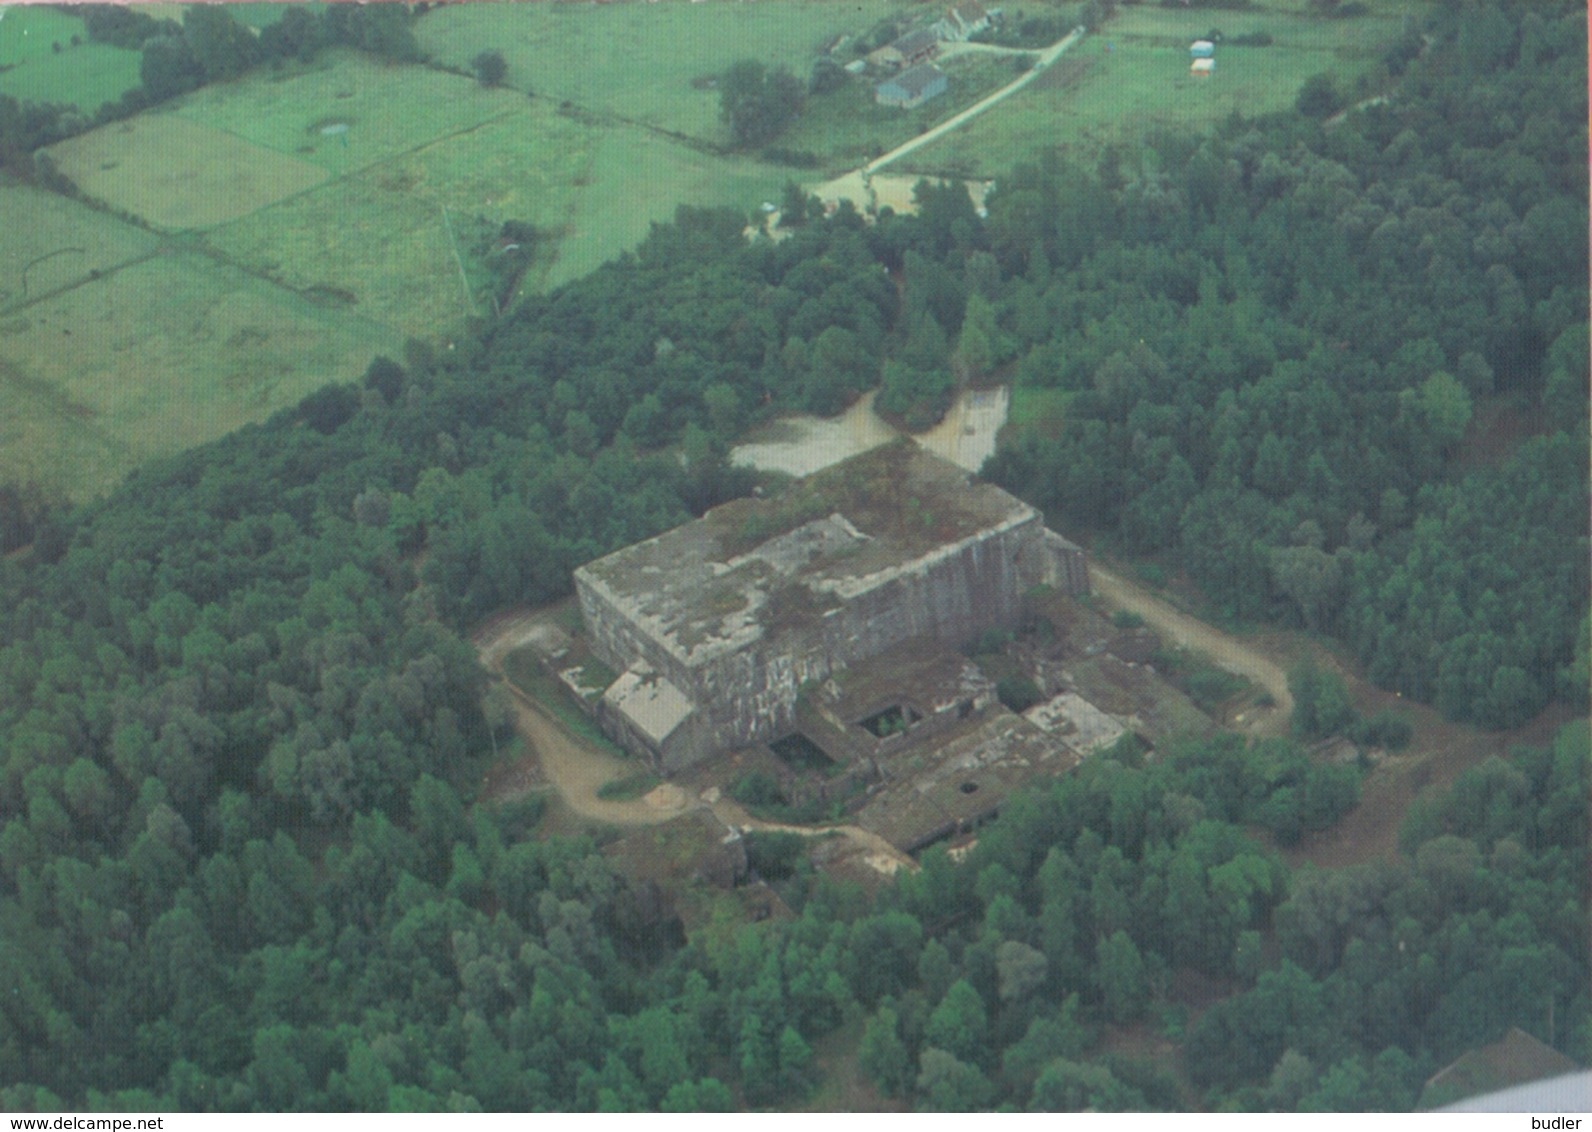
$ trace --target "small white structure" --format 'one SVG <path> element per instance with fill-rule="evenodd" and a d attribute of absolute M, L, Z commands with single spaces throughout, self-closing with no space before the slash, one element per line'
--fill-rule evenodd
<path fill-rule="evenodd" d="M 1196 77 L 1206 77 L 1214 73 L 1215 60 L 1211 58 L 1195 58 L 1191 65 L 1190 74 Z"/>
<path fill-rule="evenodd" d="M 1211 58 L 1214 54 L 1214 42 L 1207 40 L 1198 40 L 1193 42 L 1190 48 L 1190 53 L 1193 58 Z"/>

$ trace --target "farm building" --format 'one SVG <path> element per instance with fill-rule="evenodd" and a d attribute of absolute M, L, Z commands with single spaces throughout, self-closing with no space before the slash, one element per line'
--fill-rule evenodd
<path fill-rule="evenodd" d="M 1196 77 L 1206 77 L 1214 73 L 1215 63 L 1214 58 L 1197 58 L 1192 61 L 1190 69 L 1190 74 Z"/>
<path fill-rule="evenodd" d="M 962 42 L 992 25 L 992 14 L 977 0 L 962 0 L 947 9 L 945 15 L 934 27 L 940 39 L 950 42 Z"/>
<path fill-rule="evenodd" d="M 883 67 L 903 68 L 931 60 L 939 51 L 939 38 L 932 29 L 920 29 L 903 35 L 888 45 L 872 53 L 869 57 L 870 62 Z"/>
<path fill-rule="evenodd" d="M 588 564 L 575 572 L 575 584 L 594 653 L 618 675 L 598 703 L 598 720 L 618 742 L 671 772 L 723 750 L 779 738 L 795 730 L 799 693 L 845 666 L 866 660 L 911 639 L 959 647 L 988 628 L 1016 622 L 1024 594 L 1041 583 L 1073 595 L 1088 590 L 1083 552 L 1044 526 L 1039 512 L 992 485 L 975 482 L 961 469 L 905 440 L 863 453 L 806 478 L 776 500 L 742 499 L 714 509 L 702 518 Z"/>
<path fill-rule="evenodd" d="M 875 101 L 880 104 L 908 109 L 913 108 L 945 92 L 947 88 L 947 76 L 932 64 L 924 64 L 909 69 L 879 84 L 875 91 Z"/>
<path fill-rule="evenodd" d="M 1190 53 L 1193 58 L 1210 58 L 1214 56 L 1215 44 L 1209 40 L 1198 40 L 1193 42 L 1190 48 Z"/>

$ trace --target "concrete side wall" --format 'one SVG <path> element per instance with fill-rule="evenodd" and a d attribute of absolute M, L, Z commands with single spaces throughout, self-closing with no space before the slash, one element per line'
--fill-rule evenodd
<path fill-rule="evenodd" d="M 1045 548 L 1048 556 L 1043 581 L 1068 596 L 1079 596 L 1090 592 L 1086 559 L 1083 550 L 1048 529 L 1044 533 Z"/>
<path fill-rule="evenodd" d="M 591 584 L 577 571 L 575 579 L 578 598 L 593 650 L 602 661 L 616 672 L 623 672 L 640 660 L 688 695 L 694 696 L 692 674 L 660 641 L 639 629 L 634 621 L 611 600 L 600 586 Z"/>
<path fill-rule="evenodd" d="M 911 637 L 929 637 L 957 647 L 992 626 L 1016 621 L 1023 592 L 1046 579 L 1051 558 L 1043 539 L 1044 529 L 1036 519 L 979 539 L 935 560 L 911 564 L 889 574 L 813 624 L 793 628 L 699 668 L 689 689 L 704 717 L 704 730 L 711 742 L 729 744 L 773 739 L 795 727 L 795 704 L 803 684 L 827 678 L 836 667 L 869 658 Z"/>

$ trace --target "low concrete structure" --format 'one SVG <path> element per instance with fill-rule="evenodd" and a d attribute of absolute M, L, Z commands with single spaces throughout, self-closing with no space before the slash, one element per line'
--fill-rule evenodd
<path fill-rule="evenodd" d="M 603 695 L 598 718 L 618 742 L 671 771 L 721 750 L 777 738 L 794 730 L 799 695 L 840 668 L 870 658 L 914 637 L 959 647 L 987 628 L 1016 622 L 1024 594 L 1042 583 L 1072 594 L 1088 590 L 1082 550 L 1046 529 L 1037 510 L 904 439 L 867 452 L 806 478 L 776 500 L 739 500 L 715 509 L 701 519 L 586 565 L 574 574 L 593 652 L 620 676 Z"/>
<path fill-rule="evenodd" d="M 1059 739 L 1083 757 L 1110 746 L 1129 731 L 1123 722 L 1072 692 L 1064 692 L 1023 712 L 1024 717 L 1041 729 Z"/>
<path fill-rule="evenodd" d="M 911 742 L 882 762 L 883 783 L 855 813 L 856 823 L 877 833 L 909 854 L 937 841 L 966 832 L 995 815 L 1012 794 L 1041 778 L 1059 776 L 1079 763 L 1079 755 L 1026 720 L 997 705 L 963 720 L 927 742 Z"/>

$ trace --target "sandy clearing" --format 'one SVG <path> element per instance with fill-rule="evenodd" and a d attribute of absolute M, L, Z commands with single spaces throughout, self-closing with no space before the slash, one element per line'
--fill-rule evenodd
<path fill-rule="evenodd" d="M 997 436 L 1006 421 L 1010 404 L 1010 390 L 1003 386 L 993 390 L 970 390 L 958 397 L 940 423 L 914 439 L 928 450 L 947 459 L 975 475 L 995 450 Z"/>
<path fill-rule="evenodd" d="M 802 414 L 781 418 L 758 430 L 752 439 L 731 449 L 731 464 L 802 477 L 898 437 L 900 433 L 871 410 L 876 394 L 872 390 L 838 417 L 825 419 Z M 1010 404 L 1010 390 L 1005 386 L 992 390 L 967 390 L 958 396 L 940 424 L 913 438 L 923 447 L 976 474 L 995 449 L 997 435 L 1006 422 Z"/>
<path fill-rule="evenodd" d="M 826 419 L 803 414 L 779 419 L 757 431 L 755 438 L 732 449 L 730 459 L 732 464 L 797 476 L 804 476 L 894 439 L 899 434 L 871 410 L 876 393 L 870 391 L 839 416 Z"/>

